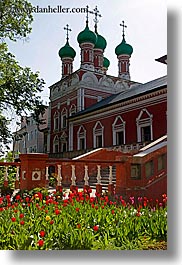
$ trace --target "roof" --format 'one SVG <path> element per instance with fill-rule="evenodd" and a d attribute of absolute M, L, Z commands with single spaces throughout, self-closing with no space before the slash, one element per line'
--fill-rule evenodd
<path fill-rule="evenodd" d="M 163 141 L 165 142 L 158 143 L 158 144 L 151 147 L 146 150 L 141 152 L 134 155 L 134 157 L 143 157 L 161 148 L 165 146 L 167 146 L 167 141 Z"/>
<path fill-rule="evenodd" d="M 106 106 L 111 105 L 117 103 L 121 101 L 124 101 L 140 95 L 145 94 L 154 90 L 167 86 L 167 76 L 164 76 L 159 78 L 143 84 L 136 85 L 125 91 L 123 91 L 117 94 L 114 94 L 106 98 L 95 104 L 84 110 L 79 112 L 72 116 L 73 117 L 74 117 L 91 112 L 95 110 L 97 110 Z"/>

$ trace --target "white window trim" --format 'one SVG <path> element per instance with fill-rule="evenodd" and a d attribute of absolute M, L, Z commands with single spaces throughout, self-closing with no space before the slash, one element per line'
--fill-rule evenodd
<path fill-rule="evenodd" d="M 116 133 L 119 132 L 123 132 L 123 139 L 124 137 L 123 141 L 124 145 L 126 142 L 125 129 L 125 125 L 126 123 L 122 118 L 121 116 L 117 116 L 115 119 L 114 123 L 112 125 L 113 143 L 113 145 L 114 145 L 118 144 L 116 142 Z M 121 124 L 117 125 L 116 124 L 118 121 L 119 119 L 121 122 Z"/>
<path fill-rule="evenodd" d="M 69 116 L 73 116 L 71 115 L 76 113 L 76 105 L 74 104 L 72 104 L 69 111 Z"/>
<path fill-rule="evenodd" d="M 96 144 L 96 137 L 101 135 L 102 137 L 102 147 L 104 147 L 104 127 L 101 123 L 100 121 L 97 121 L 93 129 L 93 147 L 96 148 L 97 147 Z M 101 128 L 97 133 L 96 129 L 99 124 Z"/>
<path fill-rule="evenodd" d="M 59 137 L 56 135 L 53 140 L 53 153 L 55 153 L 55 145 L 58 145 L 58 151 L 59 149 Z"/>
<path fill-rule="evenodd" d="M 86 149 L 86 132 L 85 128 L 81 125 L 78 130 L 77 133 L 77 150 L 80 150 L 81 146 L 80 148 L 80 140 L 83 139 L 84 139 L 84 149 Z M 80 131 L 83 129 L 84 133 L 83 131 L 83 135 L 80 135 Z"/>
<path fill-rule="evenodd" d="M 54 131 L 59 130 L 59 113 L 57 110 L 54 114 Z M 58 123 L 57 124 L 58 124 L 58 128 L 56 128 L 56 123 L 56 119 L 58 119 Z"/>
<path fill-rule="evenodd" d="M 145 109 L 145 108 L 141 110 L 138 117 L 136 118 L 137 132 L 137 141 L 140 142 L 142 141 L 142 136 L 141 129 L 144 127 L 150 126 L 151 142 L 153 139 L 153 125 L 152 127 L 153 119 L 153 115 L 149 113 L 147 109 Z M 141 118 L 145 111 L 148 116 L 148 118 L 142 119 Z"/>

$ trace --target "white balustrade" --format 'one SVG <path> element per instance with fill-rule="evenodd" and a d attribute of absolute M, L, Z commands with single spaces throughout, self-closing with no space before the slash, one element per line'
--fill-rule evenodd
<path fill-rule="evenodd" d="M 49 177 L 48 166 L 46 168 L 46 172 L 45 176 L 47 181 L 49 180 Z"/>
<path fill-rule="evenodd" d="M 88 180 L 89 182 L 88 170 L 88 166 L 86 165 L 84 166 L 85 170 L 84 180 L 85 182 L 85 186 L 88 186 L 89 184 Z"/>
<path fill-rule="evenodd" d="M 62 182 L 61 168 L 61 165 L 58 165 L 58 171 L 57 184 L 59 186 L 61 186 Z"/>
<path fill-rule="evenodd" d="M 8 181 L 8 167 L 6 165 L 5 170 L 4 177 L 4 181 Z"/>
<path fill-rule="evenodd" d="M 112 184 L 113 177 L 112 170 L 112 166 L 109 166 L 109 184 Z"/>
<path fill-rule="evenodd" d="M 72 171 L 72 177 L 71 178 L 72 182 L 72 186 L 76 186 L 76 181 L 75 183 L 76 179 L 75 170 L 75 165 L 71 165 Z"/>
<path fill-rule="evenodd" d="M 20 168 L 21 167 L 17 166 L 16 171 L 16 181 L 19 181 L 19 178 Z"/>
<path fill-rule="evenodd" d="M 99 165 L 97 165 L 97 184 L 101 184 L 101 166 Z"/>

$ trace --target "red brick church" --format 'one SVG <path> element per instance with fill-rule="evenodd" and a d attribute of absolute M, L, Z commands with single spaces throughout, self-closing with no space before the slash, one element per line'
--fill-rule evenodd
<path fill-rule="evenodd" d="M 130 59 L 134 50 L 131 45 L 127 43 L 125 35 L 125 26 L 122 21 L 123 32 L 121 41 L 115 49 L 115 53 L 118 59 L 118 76 L 111 76 L 106 73 L 110 63 L 104 55 L 104 51 L 107 45 L 105 38 L 98 33 L 97 22 L 98 11 L 96 7 L 95 12 L 95 29 L 93 32 L 89 27 L 87 11 L 86 25 L 84 29 L 78 34 L 77 39 L 80 48 L 81 60 L 81 64 L 79 70 L 73 71 L 73 62 L 77 52 L 70 46 L 68 33 L 69 28 L 66 24 L 67 35 L 65 45 L 59 50 L 59 54 L 62 65 L 62 79 L 50 87 L 50 95 L 49 116 L 48 125 L 49 129 L 48 140 L 48 152 L 56 157 L 68 157 L 68 154 L 80 154 L 99 147 L 110 147 L 130 145 L 153 141 L 167 134 L 167 77 L 165 76 L 143 84 L 136 82 L 130 80 Z"/>

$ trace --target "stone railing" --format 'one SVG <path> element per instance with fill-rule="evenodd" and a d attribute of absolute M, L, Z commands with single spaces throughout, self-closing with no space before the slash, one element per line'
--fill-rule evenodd
<path fill-rule="evenodd" d="M 21 163 L 15 162 L 0 162 L 0 177 L 2 181 L 4 187 L 8 187 L 10 182 L 10 176 L 11 178 L 11 182 L 14 183 L 14 188 L 17 189 L 19 188 L 20 177 L 20 173 Z M 10 174 L 8 170 L 14 168 L 15 169 L 14 172 L 12 172 L 12 169 Z"/>

